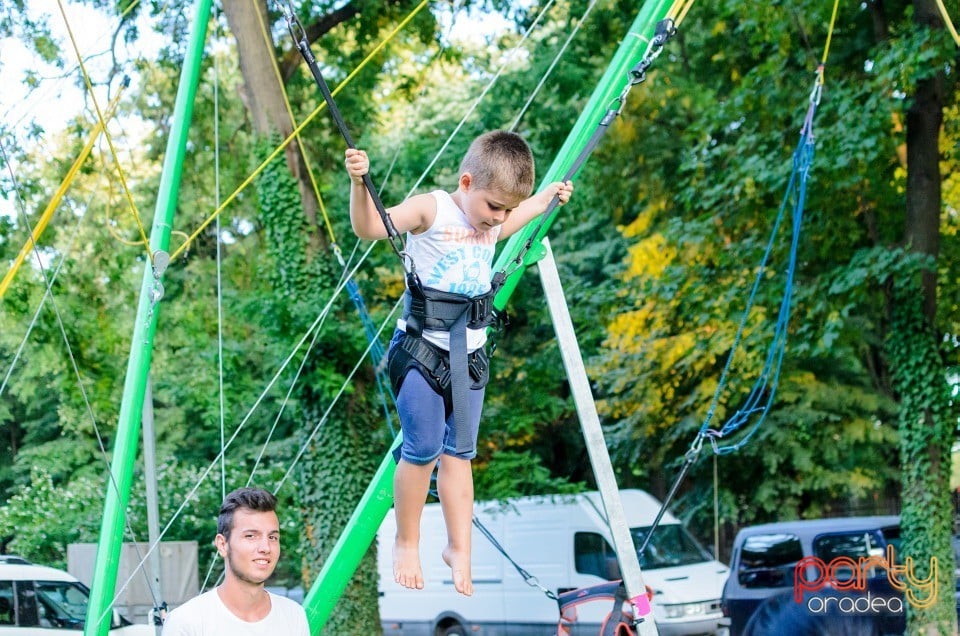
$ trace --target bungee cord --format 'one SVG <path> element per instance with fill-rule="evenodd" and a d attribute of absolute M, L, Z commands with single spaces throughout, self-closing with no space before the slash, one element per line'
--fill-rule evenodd
<path fill-rule="evenodd" d="M 800 134 L 800 139 L 792 157 L 793 168 L 788 183 L 736 333 L 702 425 L 684 456 L 683 463 L 668 492 L 640 549 L 641 553 L 651 538 L 683 480 L 702 450 L 704 440 L 709 440 L 715 455 L 730 454 L 742 448 L 752 437 L 762 424 L 774 401 L 785 351 L 798 249 L 805 200 L 806 188 L 815 148 L 813 128 L 813 120 L 822 95 L 825 67 L 839 6 L 839 0 L 835 0 L 821 60 L 817 68 Z M 733 361 L 741 343 L 749 316 L 777 238 L 791 195 L 795 196 L 792 208 L 792 231 L 783 294 L 774 331 L 762 369 L 743 405 L 718 429 L 710 427 L 722 393 L 726 387 Z M 724 446 L 720 444 L 720 440 L 744 427 L 752 418 L 756 419 L 747 431 L 737 442 Z"/>
<path fill-rule="evenodd" d="M 296 138 L 299 150 L 330 241 L 330 247 L 341 269 L 341 278 L 347 266 L 327 211 L 306 147 L 298 133 Z M 381 343 L 375 342 L 371 357 L 375 373 L 375 379 L 383 410 L 388 426 L 393 434 L 393 419 L 390 405 L 396 401 L 384 364 L 386 353 Z M 367 338 L 372 339 L 372 321 L 367 310 L 357 283 L 352 279 L 346 281 L 348 295 L 358 312 Z M 275 57 L 271 57 L 271 65 L 292 127 L 297 128 L 297 122 Z M 269 49 L 274 45 L 261 14 L 256 12 L 262 36 Z M 419 12 L 419 7 L 413 11 Z"/>

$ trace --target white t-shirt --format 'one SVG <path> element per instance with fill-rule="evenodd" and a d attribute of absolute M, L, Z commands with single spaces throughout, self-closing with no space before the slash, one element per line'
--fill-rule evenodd
<path fill-rule="evenodd" d="M 270 593 L 271 610 L 265 618 L 256 622 L 246 622 L 235 615 L 224 605 L 215 588 L 188 601 L 168 614 L 162 630 L 162 636 L 311 636 L 304 609 L 296 601 Z"/>
<path fill-rule="evenodd" d="M 426 287 L 445 292 L 460 294 L 470 297 L 480 296 L 490 290 L 493 260 L 501 225 L 482 232 L 478 231 L 469 224 L 464 213 L 457 205 L 449 193 L 438 190 L 431 193 L 437 201 L 437 212 L 435 220 L 429 228 L 420 234 L 407 233 L 405 249 L 413 261 L 422 284 Z M 449 350 L 449 331 L 423 330 L 424 339 L 445 350 Z M 467 350 L 472 351 L 483 346 L 486 341 L 486 329 L 467 329 Z M 400 330 L 406 330 L 406 321 L 399 319 L 397 325 Z"/>

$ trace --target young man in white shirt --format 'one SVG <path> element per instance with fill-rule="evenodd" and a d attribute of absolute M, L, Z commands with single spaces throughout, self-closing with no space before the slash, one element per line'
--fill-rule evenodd
<path fill-rule="evenodd" d="M 280 532 L 275 496 L 266 490 L 246 487 L 235 490 L 228 494 L 221 505 L 215 542 L 220 555 L 225 561 L 225 575 L 223 583 L 183 604 L 170 613 L 164 623 L 162 636 L 310 636 L 305 610 L 293 600 L 269 593 L 263 585 L 272 574 L 280 557 Z"/>

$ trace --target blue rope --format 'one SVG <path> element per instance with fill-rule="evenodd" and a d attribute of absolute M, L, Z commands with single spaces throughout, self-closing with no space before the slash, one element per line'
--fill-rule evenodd
<path fill-rule="evenodd" d="M 368 312 L 359 288 L 354 279 L 350 278 L 347 282 L 346 289 L 360 316 L 367 339 L 371 346 L 370 351 L 371 361 L 374 367 L 377 387 L 385 419 L 392 438 L 396 437 L 396 432 L 393 421 L 393 407 L 396 401 L 388 375 L 385 362 L 385 350 L 378 337 L 377 329 Z"/>
<path fill-rule="evenodd" d="M 698 450 L 704 438 L 709 439 L 716 454 L 729 454 L 737 451 L 749 441 L 763 422 L 773 403 L 779 381 L 787 340 L 800 233 L 803 217 L 808 179 L 814 155 L 815 145 L 812 124 L 820 94 L 819 78 L 812 94 L 797 148 L 793 155 L 793 168 L 790 179 L 737 331 L 732 348 L 727 359 L 704 422 L 691 450 Z M 718 429 L 710 428 L 721 394 L 727 383 L 732 361 L 741 342 L 745 328 L 789 202 L 795 196 L 792 208 L 792 235 L 784 291 L 773 336 L 761 371 L 743 405 Z M 753 420 L 746 434 L 735 443 L 722 446 L 717 442 L 747 425 Z"/>
<path fill-rule="evenodd" d="M 821 96 L 823 65 L 817 70 L 817 79 L 809 99 L 810 104 L 802 127 L 798 146 L 793 155 L 793 167 L 790 179 L 737 331 L 732 348 L 727 359 L 704 422 L 685 456 L 684 463 L 657 515 L 647 537 L 652 535 L 689 468 L 696 460 L 705 438 L 709 439 L 716 455 L 732 454 L 746 444 L 762 424 L 774 401 L 785 351 L 791 307 L 794 276 L 808 180 L 814 154 L 813 119 Z M 761 372 L 743 406 L 730 417 L 719 430 L 710 428 L 720 396 L 727 383 L 732 361 L 742 339 L 746 324 L 770 256 L 791 195 L 796 190 L 796 197 L 792 210 L 793 215 L 792 236 L 784 292 L 772 340 Z M 717 441 L 749 424 L 751 417 L 759 414 L 746 434 L 735 443 L 722 446 Z"/>

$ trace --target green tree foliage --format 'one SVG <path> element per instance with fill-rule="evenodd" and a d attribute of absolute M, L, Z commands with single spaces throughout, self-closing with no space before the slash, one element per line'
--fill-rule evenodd
<path fill-rule="evenodd" d="M 680 461 L 707 417 L 771 229 L 792 166 L 791 159 L 827 35 L 828 7 L 737 2 L 695 7 L 644 86 L 644 102 L 626 112 L 600 154 L 611 158 L 590 167 L 610 175 L 629 143 L 644 148 L 622 172 L 638 176 L 627 184 L 624 211 L 617 211 L 630 247 L 617 291 L 608 296 L 608 335 L 594 362 L 611 440 L 619 459 L 651 485 L 671 483 Z M 823 93 L 814 125 L 817 147 L 807 195 L 787 352 L 773 410 L 746 446 L 719 461 L 721 518 L 739 523 L 786 517 L 843 513 L 863 501 L 898 493 L 897 454 L 892 451 L 911 409 L 891 384 L 892 367 L 904 363 L 942 378 L 945 369 L 890 358 L 883 342 L 892 331 L 888 277 L 903 266 L 896 247 L 904 235 L 904 124 L 914 85 L 937 68 L 955 69 L 951 45 L 937 34 L 915 29 L 906 3 L 841 6 L 826 68 Z M 784 231 L 773 248 L 770 267 L 760 287 L 711 424 L 718 427 L 741 405 L 764 360 L 782 295 L 789 231 Z M 937 334 L 955 333 L 957 310 L 952 284 L 954 263 L 947 257 L 937 262 L 945 295 L 938 307 Z M 709 496 L 707 467 L 695 466 L 680 503 L 695 509 Z M 956 201 L 948 193 L 940 231 L 943 254 L 955 251 Z M 943 146 L 946 167 L 953 164 L 956 145 L 949 136 Z M 955 78 L 944 96 L 948 108 L 957 103 Z M 907 515 L 908 533 L 919 525 Z"/>
<path fill-rule="evenodd" d="M 711 404 L 789 176 L 793 152 L 827 37 L 829 5 L 724 1 L 695 5 L 579 175 L 574 200 L 561 211 L 551 239 L 584 356 L 589 364 L 620 484 L 665 493 Z M 958 311 L 958 127 L 955 61 L 949 41 L 913 28 L 908 2 L 841 5 L 826 66 L 785 362 L 772 411 L 747 445 L 718 461 L 720 518 L 734 524 L 786 517 L 837 514 L 856 504 L 897 495 L 901 461 L 911 461 L 932 438 L 904 437 L 905 419 L 936 390 L 937 364 L 954 366 Z M 353 305 L 332 295 L 341 270 L 320 220 L 305 218 L 287 163 L 277 159 L 248 188 L 247 178 L 278 142 L 257 138 L 237 91 L 242 83 L 232 40 L 224 33 L 206 56 L 177 211 L 174 243 L 193 238 L 166 274 L 151 372 L 162 493 L 196 493 L 162 498 L 169 539 L 213 538 L 212 521 L 223 490 L 250 481 L 281 490 L 285 556 L 280 580 L 312 582 L 390 441 L 372 367 L 360 358 L 368 345 Z M 0 306 L 0 440 L 0 542 L 38 560 L 61 562 L 68 541 L 96 541 L 98 505 L 118 412 L 144 254 L 137 223 L 150 227 L 191 3 L 139 3 L 117 28 L 127 38 L 137 38 L 134 18 L 154 12 L 171 45 L 133 69 L 142 87 L 121 103 L 121 114 L 147 122 L 147 135 L 115 159 L 99 144 L 40 243 L 49 264 L 23 267 Z M 475 133 L 514 125 L 532 143 L 540 176 L 553 159 L 638 8 L 630 1 L 599 3 L 581 23 L 588 1 L 558 1 L 541 21 L 510 3 L 494 3 L 520 25 L 472 43 L 445 40 L 439 4 L 421 15 L 355 74 L 351 74 L 415 3 L 297 2 L 297 15 L 308 23 L 339 9 L 357 12 L 312 43 L 356 141 L 372 155 L 372 174 L 388 206 L 415 191 L 453 187 L 459 158 Z M 476 469 L 478 498 L 573 490 L 594 485 L 538 280 L 530 272 L 513 296 L 509 329 L 498 335 Z M 931 330 L 909 321 L 913 305 L 894 300 L 891 275 L 909 277 L 917 262 L 902 250 L 907 112 L 916 80 L 949 69 L 941 147 L 944 180 L 936 321 Z M 11 261 L 85 140 L 92 122 L 80 115 L 68 131 L 47 148 L 12 148 L 24 217 L 0 218 L 0 259 Z M 782 295 L 788 236 L 785 229 L 777 241 L 712 421 L 717 426 L 740 406 L 763 362 Z M 301 135 L 342 254 L 354 254 L 341 138 L 322 111 Z M 389 247 L 381 243 L 355 277 L 375 325 L 386 322 L 403 286 L 400 266 Z M 274 13 L 277 56 L 297 121 L 316 111 L 322 99 Z M 376 571 L 371 551 L 332 620 L 336 632 L 359 624 L 375 633 Z M 678 504 L 700 532 L 711 525 L 712 473 L 701 460 L 686 479 Z M 930 403 L 936 444 L 944 444 L 952 415 Z M 137 485 L 129 516 L 133 533 L 143 540 L 143 503 Z M 3 5 L 1 32 L 37 32 Z M 126 169 L 138 213 L 128 210 L 117 170 Z M 202 551 L 201 572 L 217 576 L 211 553 Z M 919 561 L 941 543 L 912 543 Z M 575 27 L 580 29 L 555 67 L 554 59 Z M 310 327 L 329 302 L 330 314 L 315 333 Z M 5 194 L 15 188 L 5 171 L 0 177 Z M 946 334 L 940 350 L 929 348 L 935 334 Z M 904 513 L 924 518 L 926 503 Z M 45 48 L 42 32 L 30 45 Z"/>
<path fill-rule="evenodd" d="M 918 577 L 932 578 L 930 554 L 937 557 L 936 588 L 940 593 L 954 589 L 955 581 L 950 534 L 953 524 L 948 488 L 943 475 L 949 475 L 950 451 L 956 430 L 957 410 L 951 403 L 950 390 L 936 336 L 931 331 L 921 309 L 922 293 L 910 277 L 902 277 L 895 282 L 892 322 L 887 338 L 886 350 L 891 362 L 892 387 L 900 399 L 900 461 L 904 472 L 903 523 L 908 528 L 948 529 L 948 532 L 907 532 L 903 544 L 904 554 L 911 556 L 918 565 Z M 949 634 L 956 631 L 955 603 L 940 602 L 928 607 L 909 606 L 911 625 L 927 626 L 927 633 Z"/>

